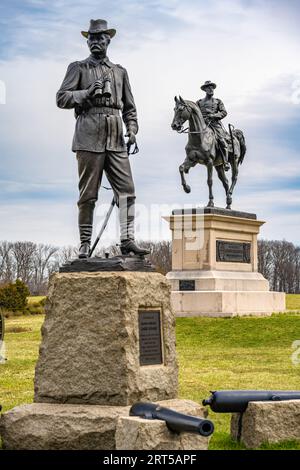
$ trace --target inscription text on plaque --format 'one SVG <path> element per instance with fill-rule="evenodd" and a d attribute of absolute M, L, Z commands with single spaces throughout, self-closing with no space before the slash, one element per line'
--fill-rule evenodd
<path fill-rule="evenodd" d="M 223 262 L 251 263 L 251 243 L 233 242 L 229 242 L 220 240 L 216 240 L 216 261 Z"/>
<path fill-rule="evenodd" d="M 140 357 L 140 365 L 154 365 L 163 363 L 162 355 L 161 332 L 161 314 L 160 310 L 151 310 L 138 310 L 139 318 L 139 335 Z"/>

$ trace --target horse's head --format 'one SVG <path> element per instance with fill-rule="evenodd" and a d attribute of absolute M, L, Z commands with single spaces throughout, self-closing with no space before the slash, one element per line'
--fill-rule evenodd
<path fill-rule="evenodd" d="M 172 129 L 177 131 L 181 131 L 183 127 L 183 124 L 189 119 L 191 110 L 190 109 L 187 103 L 183 100 L 181 96 L 179 96 L 179 100 L 175 95 L 175 100 L 174 117 L 171 125 Z"/>

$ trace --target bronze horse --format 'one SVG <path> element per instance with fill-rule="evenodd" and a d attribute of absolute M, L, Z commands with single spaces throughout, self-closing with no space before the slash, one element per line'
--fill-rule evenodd
<path fill-rule="evenodd" d="M 226 194 L 226 209 L 231 209 L 233 191 L 237 181 L 238 176 L 239 166 L 243 161 L 246 152 L 245 139 L 242 131 L 236 129 L 232 130 L 232 136 L 233 144 L 231 147 L 228 160 L 231 167 L 232 175 L 231 186 L 225 173 L 223 159 L 217 144 L 215 135 L 213 129 L 206 124 L 200 109 L 194 102 L 182 99 L 179 95 L 179 99 L 175 96 L 175 102 L 174 117 L 171 125 L 172 129 L 180 133 L 188 133 L 188 142 L 185 148 L 186 154 L 186 158 L 179 168 L 183 188 L 186 193 L 190 193 L 191 187 L 186 183 L 185 176 L 189 171 L 191 167 L 194 167 L 197 163 L 206 165 L 208 178 L 207 181 L 209 189 L 209 201 L 206 207 L 214 207 L 214 198 L 212 190 L 213 174 L 213 166 L 216 169 L 218 176 L 222 183 Z M 183 129 L 183 124 L 189 120 L 189 126 L 188 131 Z"/>

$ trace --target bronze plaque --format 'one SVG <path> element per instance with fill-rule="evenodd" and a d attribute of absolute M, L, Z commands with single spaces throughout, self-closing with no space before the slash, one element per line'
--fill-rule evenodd
<path fill-rule="evenodd" d="M 251 243 L 231 242 L 217 240 L 216 245 L 216 261 L 223 262 L 249 263 L 251 263 Z"/>
<path fill-rule="evenodd" d="M 179 290 L 182 291 L 195 291 L 195 280 L 179 280 Z"/>
<path fill-rule="evenodd" d="M 163 364 L 162 355 L 161 332 L 161 314 L 160 310 L 139 310 L 139 335 L 140 357 L 140 366 L 148 365 Z"/>

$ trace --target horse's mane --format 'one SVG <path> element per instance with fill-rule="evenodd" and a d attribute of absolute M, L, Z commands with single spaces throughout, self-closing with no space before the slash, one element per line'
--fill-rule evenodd
<path fill-rule="evenodd" d="M 203 116 L 201 112 L 200 108 L 195 102 L 188 100 L 184 100 L 188 107 L 189 106 L 195 114 L 196 113 L 197 117 L 198 115 L 199 120 L 203 122 Z"/>

